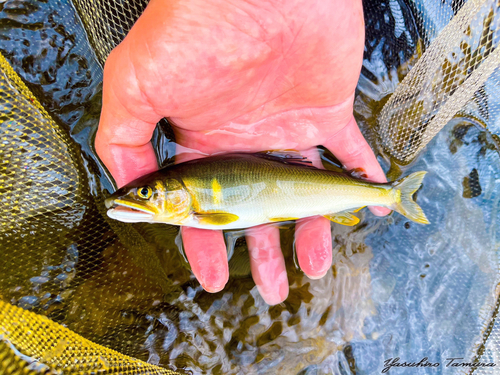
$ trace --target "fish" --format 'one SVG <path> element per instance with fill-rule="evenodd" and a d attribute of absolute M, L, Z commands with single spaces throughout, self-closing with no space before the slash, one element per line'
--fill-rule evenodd
<path fill-rule="evenodd" d="M 372 183 L 341 172 L 315 168 L 301 156 L 266 153 L 231 153 L 217 155 L 173 165 L 139 178 L 118 190 L 105 200 L 108 217 L 124 222 L 137 222 L 160 223 L 206 229 L 242 229 L 268 223 L 282 222 L 320 215 L 336 223 L 353 226 L 360 222 L 354 213 L 366 206 L 378 206 L 387 207 L 418 223 L 430 224 L 421 208 L 413 199 L 413 195 L 420 187 L 427 171 L 419 171 L 392 183 Z"/>

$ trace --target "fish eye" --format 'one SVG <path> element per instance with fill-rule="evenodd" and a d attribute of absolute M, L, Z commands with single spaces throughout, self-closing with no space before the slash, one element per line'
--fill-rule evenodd
<path fill-rule="evenodd" d="M 147 186 L 143 186 L 145 187 L 138 188 L 137 191 L 138 196 L 143 199 L 148 199 L 150 198 L 152 194 L 152 190 L 151 187 Z"/>

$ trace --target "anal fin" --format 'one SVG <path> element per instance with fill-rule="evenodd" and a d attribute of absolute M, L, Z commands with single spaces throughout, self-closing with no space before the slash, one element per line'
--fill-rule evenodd
<path fill-rule="evenodd" d="M 323 215 L 324 217 L 333 222 L 344 225 L 349 226 L 353 226 L 359 223 L 359 218 L 349 212 L 338 212 L 340 213 L 336 213 L 325 215 Z"/>

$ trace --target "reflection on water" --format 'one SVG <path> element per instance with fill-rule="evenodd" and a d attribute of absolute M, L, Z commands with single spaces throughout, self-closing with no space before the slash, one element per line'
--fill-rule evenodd
<path fill-rule="evenodd" d="M 293 243 L 293 223 L 281 227 L 281 238 L 290 285 L 290 295 L 284 303 L 270 307 L 260 297 L 250 275 L 248 253 L 240 232 L 228 232 L 225 237 L 229 246 L 230 280 L 225 289 L 217 294 L 207 294 L 193 277 L 178 247 L 178 228 L 165 225 L 127 224 L 87 218 L 80 236 L 90 236 L 99 225 L 99 246 L 93 249 L 75 246 L 52 247 L 44 267 L 31 264 L 44 249 L 41 244 L 7 255 L 15 260 L 16 278 L 24 278 L 28 285 L 15 291 L 1 288 L 2 298 L 50 316 L 86 338 L 149 362 L 201 374 L 265 373 L 270 374 L 370 374 L 379 372 L 385 359 L 399 357 L 405 360 L 418 360 L 426 356 L 433 361 L 441 361 L 450 356 L 467 358 L 469 349 L 479 342 L 479 332 L 492 304 L 494 287 L 497 283 L 498 186 L 500 166 L 493 138 L 473 121 L 465 117 L 449 124 L 427 148 L 421 158 L 403 170 L 404 175 L 419 170 L 430 171 L 416 199 L 430 219 L 432 225 L 424 226 L 409 222 L 399 214 L 377 219 L 367 209 L 360 212 L 361 224 L 353 228 L 332 224 L 333 244 L 333 267 L 322 280 L 309 280 L 295 265 Z M 82 30 L 75 21 L 67 21 L 73 9 L 65 2 L 38 3 L 18 0 L 4 2 L 0 15 L 0 47 L 13 65 L 36 89 L 46 107 L 72 131 L 73 138 L 81 145 L 91 184 L 99 184 L 99 172 L 90 144 L 98 119 L 100 71 L 81 34 Z M 373 131 L 381 107 L 419 53 L 417 34 L 405 2 L 389 1 L 366 19 L 369 32 L 364 66 L 355 107 L 357 119 L 368 138 L 376 144 Z M 156 132 L 154 141 L 160 161 L 171 157 L 174 144 L 161 135 L 168 134 L 168 126 Z M 66 269 L 53 275 L 66 274 L 66 283 L 48 281 L 44 270 Z M 57 304 L 57 315 L 49 305 L 40 302 L 40 284 L 45 284 L 42 297 L 48 294 Z M 42 40 L 46 53 L 38 56 L 30 40 Z M 100 204 L 99 189 L 93 189 L 100 210 Z M 105 177 L 100 177 L 101 184 L 109 190 Z M 21 264 L 26 256 L 30 261 L 26 267 Z M 382 154 L 380 161 L 388 167 Z"/>

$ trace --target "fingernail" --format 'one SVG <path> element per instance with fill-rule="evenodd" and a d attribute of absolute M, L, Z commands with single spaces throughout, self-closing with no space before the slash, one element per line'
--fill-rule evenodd
<path fill-rule="evenodd" d="M 325 272 L 319 275 L 306 275 L 309 279 L 313 280 L 317 280 L 323 278 L 328 272 L 328 268 Z"/>
<path fill-rule="evenodd" d="M 279 288 L 280 290 L 273 292 L 268 292 L 264 291 L 258 286 L 257 286 L 259 293 L 267 304 L 273 306 L 271 305 L 276 305 L 281 303 L 287 299 L 289 290 L 288 289 L 288 285 L 283 286 L 283 285 Z"/>
<path fill-rule="evenodd" d="M 275 282 L 267 287 L 265 287 L 262 285 L 256 285 L 259 293 L 267 304 L 271 305 L 275 305 L 280 303 L 284 301 L 288 296 L 289 292 L 289 288 L 287 275 L 286 271 L 282 271 L 276 279 L 275 277 Z"/>
<path fill-rule="evenodd" d="M 391 211 L 391 210 L 385 207 L 374 206 L 370 206 L 369 208 L 372 213 L 376 216 L 384 216 L 388 215 Z"/>
<path fill-rule="evenodd" d="M 205 291 L 209 292 L 210 293 L 215 293 L 219 292 L 223 290 L 228 281 L 228 276 L 226 279 L 222 280 L 219 278 L 212 278 L 212 281 L 211 279 L 209 283 L 206 278 L 203 280 L 198 280 Z"/>
<path fill-rule="evenodd" d="M 206 291 L 210 293 L 216 293 L 222 291 L 224 289 L 225 285 L 219 286 L 213 286 L 209 287 L 202 284 L 200 284 L 203 288 Z"/>

